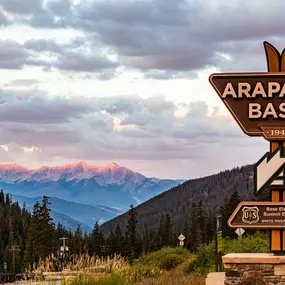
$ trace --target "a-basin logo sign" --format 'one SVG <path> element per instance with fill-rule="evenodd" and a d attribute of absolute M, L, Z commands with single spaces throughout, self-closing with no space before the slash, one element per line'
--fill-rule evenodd
<path fill-rule="evenodd" d="M 250 136 L 263 136 L 268 140 L 285 140 L 285 72 L 263 72 L 261 73 L 230 73 L 212 74 L 209 79 L 210 83 L 214 88 L 239 125 L 246 134 Z M 284 57 L 282 52 L 281 60 Z M 264 44 L 267 45 L 266 41 Z"/>
<path fill-rule="evenodd" d="M 285 118 L 285 73 L 236 73 L 234 74 L 212 74 L 210 77 L 210 82 L 224 103 L 245 133 L 251 136 L 257 136 L 264 135 L 267 140 L 279 138 L 285 139 L 285 130 L 284 126 Z"/>

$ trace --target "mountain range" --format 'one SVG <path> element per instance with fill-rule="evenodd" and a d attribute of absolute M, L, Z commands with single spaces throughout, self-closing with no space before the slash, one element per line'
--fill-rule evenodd
<path fill-rule="evenodd" d="M 162 193 L 135 207 L 137 214 L 137 220 L 138 222 L 137 229 L 141 234 L 145 229 L 145 225 L 150 229 L 157 228 L 162 214 L 169 214 L 172 220 L 173 228 L 178 232 L 182 232 L 187 215 L 189 215 L 189 210 L 192 204 L 202 202 L 204 206 L 204 211 L 214 217 L 220 213 L 222 205 L 227 204 L 228 199 L 237 189 L 242 201 L 253 201 L 257 199 L 254 195 L 254 190 L 253 175 L 254 169 L 253 165 L 247 165 L 242 167 L 238 167 L 231 170 L 226 170 L 216 174 L 201 178 L 188 180 L 182 184 Z M 126 212 L 108 221 L 101 226 L 101 230 L 107 235 L 112 231 L 114 232 L 117 225 L 120 225 L 121 229 L 125 230 L 129 218 Z M 266 199 L 266 193 L 262 200 Z"/>
<path fill-rule="evenodd" d="M 51 214 L 55 222 L 60 222 L 68 228 L 74 229 L 79 223 L 86 231 L 90 231 L 97 220 L 100 223 L 107 221 L 128 210 L 130 204 L 137 205 L 185 181 L 177 180 L 149 178 L 115 163 L 105 166 L 100 166 L 90 165 L 85 162 L 81 161 L 77 163 L 53 167 L 43 166 L 37 169 L 29 169 L 17 164 L 4 164 L 0 165 L 0 188 L 12 195 L 13 200 L 18 200 L 21 204 L 25 203 L 30 210 L 35 202 L 41 200 L 43 195 L 49 196 L 51 203 Z"/>

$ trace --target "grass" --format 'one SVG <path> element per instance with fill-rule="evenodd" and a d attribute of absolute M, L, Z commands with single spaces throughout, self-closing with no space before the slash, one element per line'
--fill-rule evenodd
<path fill-rule="evenodd" d="M 97 273 L 91 270 L 82 269 L 75 278 L 71 279 L 64 278 L 63 285 L 150 285 L 154 284 L 163 285 L 172 285 L 185 284 L 189 285 L 193 284 L 198 285 L 205 283 L 205 276 L 194 274 L 185 274 L 183 270 L 188 261 L 194 260 L 194 256 L 186 249 L 166 247 L 160 250 L 143 256 L 130 265 L 123 259 L 117 258 L 116 262 L 111 259 L 105 260 L 107 264 L 109 263 L 114 265 L 109 267 L 109 271 L 105 271 L 104 273 Z"/>
<path fill-rule="evenodd" d="M 177 248 L 165 247 L 158 251 L 147 254 L 134 261 L 131 265 L 122 257 L 118 255 L 111 257 L 102 258 L 85 255 L 74 256 L 72 260 L 64 267 L 70 271 L 63 279 L 62 284 L 65 285 L 185 285 L 204 285 L 206 276 L 209 272 L 213 270 L 214 262 L 214 241 L 208 245 L 204 245 L 200 246 L 196 254 L 194 255 L 184 248 Z M 247 236 L 239 239 L 231 239 L 227 238 L 223 239 L 223 254 L 234 252 L 268 252 L 268 235 L 260 232 L 258 232 L 251 236 Z M 44 261 L 41 261 L 37 269 L 37 273 L 49 272 L 54 270 L 56 260 L 51 256 Z"/>

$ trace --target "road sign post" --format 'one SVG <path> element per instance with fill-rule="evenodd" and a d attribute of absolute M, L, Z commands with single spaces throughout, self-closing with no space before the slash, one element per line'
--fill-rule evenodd
<path fill-rule="evenodd" d="M 284 151 L 285 139 L 285 48 L 281 56 L 274 46 L 264 41 L 264 46 L 266 55 L 268 72 L 256 73 L 236 73 L 212 74 L 209 79 L 212 85 L 244 133 L 250 136 L 262 136 L 270 142 L 270 151 L 259 161 L 255 167 L 255 194 L 258 195 L 266 189 L 270 189 L 270 197 L 271 203 L 280 202 L 285 202 L 285 180 L 284 176 L 285 164 L 285 155 Z M 270 248 L 272 252 L 285 252 L 285 227 L 280 222 L 276 222 L 274 218 L 272 223 L 263 223 L 264 228 L 270 229 Z M 257 228 L 259 222 L 254 223 L 254 217 L 259 210 L 264 212 L 264 205 L 255 204 L 256 206 L 243 205 L 243 214 L 248 216 L 252 221 L 251 228 Z M 232 227 L 250 227 L 244 222 L 235 225 L 233 218 L 228 225 Z M 274 205 L 269 202 L 264 202 L 270 207 Z M 240 217 L 243 215 L 239 212 L 234 212 Z"/>
<path fill-rule="evenodd" d="M 221 255 L 222 257 L 222 217 L 219 213 L 216 217 L 216 244 L 215 248 L 216 264 L 216 272 L 218 272 L 222 270 L 221 266 L 222 264 Z"/>
<path fill-rule="evenodd" d="M 184 245 L 185 236 L 182 234 L 181 233 L 178 237 L 179 241 L 179 246 L 181 247 L 185 246 Z"/>

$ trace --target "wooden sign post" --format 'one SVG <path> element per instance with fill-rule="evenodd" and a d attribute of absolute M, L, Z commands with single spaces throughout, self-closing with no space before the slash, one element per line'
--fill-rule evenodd
<path fill-rule="evenodd" d="M 255 192 L 257 195 L 265 189 L 270 189 L 271 202 L 285 202 L 285 180 L 282 176 L 285 169 L 285 156 L 284 152 L 285 140 L 285 48 L 280 55 L 275 47 L 264 41 L 264 46 L 266 55 L 268 72 L 258 73 L 236 73 L 212 74 L 209 79 L 212 85 L 243 131 L 250 136 L 262 136 L 270 142 L 270 155 L 268 154 L 260 160 L 255 169 Z M 270 229 L 270 248 L 272 252 L 285 252 L 285 227 L 277 224 L 273 227 L 262 227 Z M 238 227 L 246 227 L 242 222 Z M 251 228 L 256 228 L 253 222 Z M 234 224 L 229 226 L 236 227 Z"/>
<path fill-rule="evenodd" d="M 285 72 L 285 59 L 284 54 L 285 48 L 280 56 L 279 52 L 270 44 L 265 41 L 264 45 L 266 53 L 267 61 L 268 72 Z M 270 247 L 271 251 L 285 251 L 285 230 L 271 230 L 270 237 Z M 285 193 L 284 189 L 278 190 L 271 190 L 271 201 L 274 202 L 285 201 Z M 280 145 L 284 146 L 285 142 L 283 137 L 283 141 L 270 141 L 270 152 L 273 153 Z"/>

